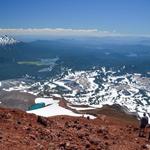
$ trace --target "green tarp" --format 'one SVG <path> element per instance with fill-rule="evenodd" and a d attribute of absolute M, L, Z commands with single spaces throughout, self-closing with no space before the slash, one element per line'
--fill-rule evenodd
<path fill-rule="evenodd" d="M 39 103 L 33 105 L 29 107 L 29 110 L 33 110 L 45 107 L 45 103 L 41 103 L 43 102 Z"/>

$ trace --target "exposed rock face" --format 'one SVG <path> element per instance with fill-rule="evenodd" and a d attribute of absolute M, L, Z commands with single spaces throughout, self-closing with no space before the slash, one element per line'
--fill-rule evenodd
<path fill-rule="evenodd" d="M 122 117 L 115 117 L 104 115 L 99 114 L 99 116 L 94 120 L 81 117 L 77 117 L 61 116 L 46 118 L 25 113 L 25 112 L 18 110 L 0 108 L 0 149 L 10 150 L 24 150 L 28 149 L 48 150 L 46 149 L 53 150 L 57 149 L 60 150 L 89 150 L 93 149 L 100 150 L 137 150 L 148 149 L 149 145 L 145 138 L 138 138 L 138 125 L 136 120 L 127 120 Z"/>

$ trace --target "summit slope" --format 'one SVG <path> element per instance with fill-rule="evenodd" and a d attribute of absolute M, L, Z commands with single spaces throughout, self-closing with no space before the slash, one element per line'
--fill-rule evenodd
<path fill-rule="evenodd" d="M 46 118 L 37 116 L 32 114 L 28 114 L 22 111 L 13 109 L 8 109 L 0 108 L 0 129 L 1 127 L 0 134 L 0 149 L 10 150 L 15 150 L 20 149 L 24 150 L 28 149 L 32 150 L 33 149 L 46 150 L 44 149 L 56 150 L 54 149 L 63 150 L 61 149 L 70 150 L 78 150 L 78 149 L 82 150 L 86 149 L 87 150 L 93 149 L 102 150 L 137 150 L 148 149 L 149 144 L 145 138 L 138 138 L 138 125 L 137 120 L 133 117 L 122 112 L 115 111 L 115 108 L 107 108 L 105 107 L 100 113 L 96 119 L 90 119 L 82 117 L 58 116 Z"/>

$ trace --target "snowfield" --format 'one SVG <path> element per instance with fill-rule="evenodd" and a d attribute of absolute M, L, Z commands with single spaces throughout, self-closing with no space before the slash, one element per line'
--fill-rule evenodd
<path fill-rule="evenodd" d="M 71 116 L 75 116 L 79 117 L 84 115 L 83 114 L 77 114 L 73 112 L 70 110 L 64 108 L 60 106 L 59 105 L 59 100 L 54 100 L 51 98 L 37 98 L 36 100 L 35 98 L 35 103 L 45 102 L 44 103 L 49 106 L 47 106 L 43 108 L 38 109 L 29 111 L 26 112 L 31 113 L 38 115 L 46 117 L 54 116 L 63 115 Z M 93 119 L 97 118 L 91 115 L 85 115 L 83 116 L 85 117 L 89 116 L 92 120 Z"/>
<path fill-rule="evenodd" d="M 3 90 L 11 91 L 16 90 L 23 92 L 27 92 L 42 97 L 51 97 L 56 95 L 56 97 L 62 97 L 69 102 L 75 105 L 87 105 L 93 108 L 100 108 L 106 104 L 110 105 L 115 104 L 119 104 L 127 109 L 131 112 L 137 112 L 141 116 L 142 112 L 150 113 L 150 78 L 142 75 L 138 73 L 130 74 L 128 73 L 124 74 L 120 74 L 121 69 L 116 72 L 112 70 L 108 70 L 104 67 L 97 70 L 83 71 L 77 71 L 73 72 L 70 70 L 68 70 L 67 74 L 61 74 L 61 77 L 58 77 L 52 80 L 48 80 L 40 82 L 40 81 L 33 83 L 32 81 L 31 83 L 18 81 L 11 81 L 10 86 L 4 86 L 7 85 L 4 81 L 1 81 Z M 48 116 L 55 115 L 53 114 L 60 115 L 65 114 L 78 116 L 79 115 L 59 106 L 57 101 L 48 100 L 51 105 L 44 108 L 37 110 L 32 111 L 39 115 Z M 36 101 L 41 101 L 40 99 L 36 99 Z M 76 110 L 80 110 L 80 108 L 75 108 Z M 124 65 L 122 69 L 126 67 Z"/>

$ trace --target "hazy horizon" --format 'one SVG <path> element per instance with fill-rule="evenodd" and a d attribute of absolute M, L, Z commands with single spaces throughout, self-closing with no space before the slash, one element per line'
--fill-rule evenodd
<path fill-rule="evenodd" d="M 0 18 L 1 22 L 0 27 L 0 35 L 6 34 L 14 36 L 22 36 L 37 37 L 37 38 L 45 36 L 46 37 L 56 37 L 60 36 L 69 37 L 75 36 L 76 37 L 80 36 L 91 37 L 103 37 L 108 36 L 112 37 L 117 36 L 133 36 L 137 37 L 141 36 L 148 37 L 150 36 L 150 32 L 149 28 L 150 24 L 150 8 L 149 10 L 150 0 L 136 1 L 132 1 L 128 0 L 124 1 L 116 0 L 117 1 L 107 0 L 75 0 L 77 1 L 72 0 L 66 1 L 68 0 L 43 0 L 45 1 L 39 0 L 40 1 L 32 0 L 14 0 L 11 3 L 9 0 L 1 1 L 0 10 Z"/>

